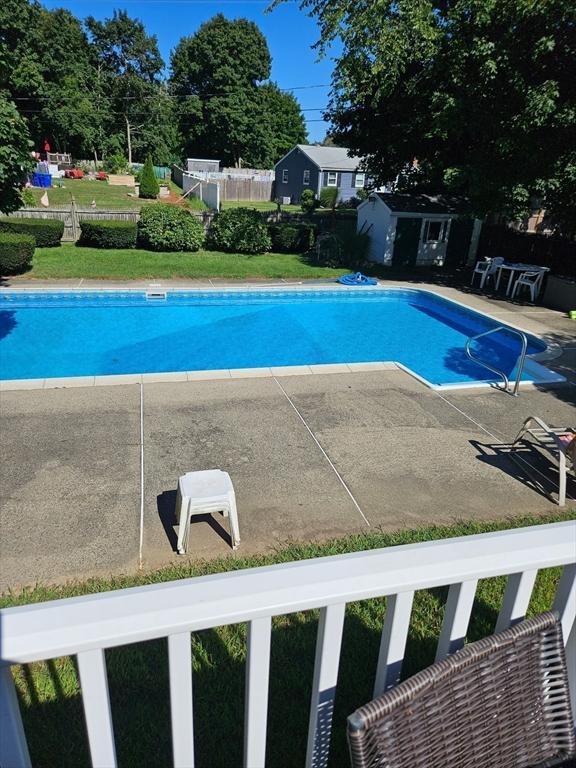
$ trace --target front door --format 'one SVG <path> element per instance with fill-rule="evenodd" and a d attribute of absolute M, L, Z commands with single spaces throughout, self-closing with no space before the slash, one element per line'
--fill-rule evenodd
<path fill-rule="evenodd" d="M 392 259 L 392 265 L 406 267 L 415 265 L 417 259 L 422 221 L 420 218 L 398 218 L 397 220 L 393 254 Z"/>
<path fill-rule="evenodd" d="M 466 264 L 468 256 L 472 234 L 474 226 L 474 219 L 454 219 L 451 225 L 444 266 L 449 269 L 456 269 Z"/>
<path fill-rule="evenodd" d="M 420 265 L 431 266 L 443 264 L 446 252 L 447 243 L 449 235 L 451 222 L 449 219 L 424 219 L 422 226 L 422 233 L 417 262 Z"/>

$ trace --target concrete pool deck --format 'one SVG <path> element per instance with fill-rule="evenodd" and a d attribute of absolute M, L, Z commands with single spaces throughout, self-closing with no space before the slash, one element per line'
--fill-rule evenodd
<path fill-rule="evenodd" d="M 573 424 L 576 393 L 574 323 L 550 310 L 506 304 L 446 288 L 432 289 L 497 316 L 554 341 L 564 347 L 562 356 L 548 364 L 570 380 L 563 386 L 522 390 L 517 399 L 496 391 L 474 390 L 444 393 L 431 390 L 398 368 L 261 378 L 225 379 L 1 392 L 0 432 L 2 487 L 0 558 L 0 591 L 42 581 L 47 583 L 154 568 L 182 558 L 175 554 L 176 526 L 174 506 L 177 477 L 185 471 L 218 467 L 229 471 L 236 489 L 242 539 L 238 555 L 268 551 L 287 542 L 317 540 L 375 529 L 391 529 L 468 519 L 478 520 L 558 510 L 545 494 L 553 490 L 556 475 L 548 461 L 532 451 L 523 455 L 520 464 L 511 460 L 502 446 L 512 439 L 526 416 L 536 414 L 555 425 Z M 216 515 L 213 520 L 196 519 L 192 526 L 188 558 L 230 554 L 226 523 Z M 141 451 L 144 458 L 144 494 L 141 498 Z M 574 500 L 576 488 L 571 480 L 567 492 Z"/>

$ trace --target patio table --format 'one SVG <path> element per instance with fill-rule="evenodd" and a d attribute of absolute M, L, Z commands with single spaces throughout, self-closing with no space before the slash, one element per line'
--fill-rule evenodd
<path fill-rule="evenodd" d="M 497 291 L 499 288 L 503 270 L 509 270 L 510 274 L 506 291 L 506 296 L 509 296 L 513 285 L 515 273 L 519 273 L 548 270 L 540 265 L 517 263 L 504 263 L 498 267 L 498 274 L 495 287 Z"/>

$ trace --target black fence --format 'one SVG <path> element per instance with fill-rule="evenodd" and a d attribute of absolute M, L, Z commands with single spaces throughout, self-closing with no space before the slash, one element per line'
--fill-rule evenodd
<path fill-rule="evenodd" d="M 483 224 L 477 255 L 478 259 L 500 257 L 504 257 L 506 261 L 535 264 L 548 267 L 552 273 L 569 277 L 576 277 L 576 242 L 561 237 L 515 231 L 503 225 L 491 225 Z"/>

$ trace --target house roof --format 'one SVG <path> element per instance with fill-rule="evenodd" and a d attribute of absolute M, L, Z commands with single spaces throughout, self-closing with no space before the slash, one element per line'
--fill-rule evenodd
<path fill-rule="evenodd" d="M 302 145 L 300 144 L 296 146 L 313 161 L 317 165 L 324 170 L 355 171 L 361 163 L 361 158 L 348 155 L 349 150 L 345 148 L 330 146 L 324 146 Z"/>
<path fill-rule="evenodd" d="M 446 214 L 455 213 L 457 214 L 469 212 L 470 208 L 469 203 L 466 199 L 453 196 L 440 195 L 434 196 L 430 195 L 418 194 L 380 193 L 375 193 L 386 205 L 392 212 L 403 213 L 415 213 Z"/>

